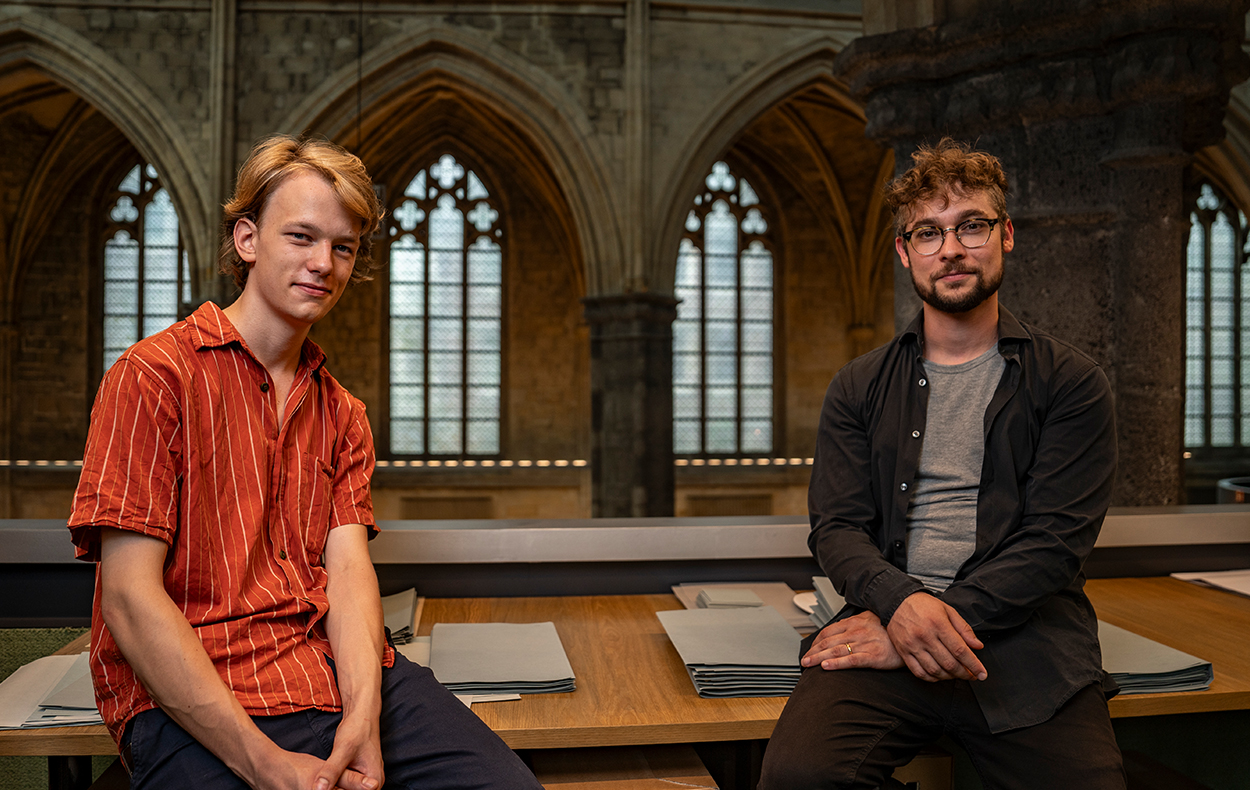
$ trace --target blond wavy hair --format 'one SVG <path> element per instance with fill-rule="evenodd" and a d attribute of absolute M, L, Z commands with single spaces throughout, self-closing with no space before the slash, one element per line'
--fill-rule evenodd
<path fill-rule="evenodd" d="M 364 165 L 358 157 L 327 140 L 275 135 L 258 142 L 239 172 L 234 196 L 223 206 L 224 215 L 219 260 L 221 272 L 232 277 L 237 287 L 242 291 L 248 278 L 249 265 L 239 257 L 234 244 L 234 230 L 238 220 L 246 218 L 258 224 L 269 199 L 287 178 L 299 172 L 313 172 L 323 177 L 332 187 L 345 211 L 360 224 L 359 245 L 351 278 L 352 283 L 371 279 L 373 237 L 380 225 L 384 211 Z"/>

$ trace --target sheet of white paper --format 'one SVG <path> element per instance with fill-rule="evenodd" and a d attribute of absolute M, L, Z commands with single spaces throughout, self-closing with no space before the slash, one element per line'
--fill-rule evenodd
<path fill-rule="evenodd" d="M 54 655 L 38 659 L 21 667 L 0 684 L 0 728 L 9 729 L 21 728 L 38 708 L 39 704 L 57 685 L 78 659 L 77 655 Z"/>
<path fill-rule="evenodd" d="M 795 594 L 793 598 L 793 602 L 796 607 L 808 614 L 812 614 L 813 610 L 818 604 L 818 599 L 814 592 L 805 592 Z"/>
<path fill-rule="evenodd" d="M 415 588 L 411 588 L 398 593 L 383 597 L 382 602 L 384 617 L 384 626 L 391 630 L 392 636 L 412 633 L 417 597 Z"/>
<path fill-rule="evenodd" d="M 455 697 L 468 707 L 475 703 L 483 703 L 521 700 L 521 694 L 456 694 Z"/>
<path fill-rule="evenodd" d="M 1250 569 L 1239 569 L 1226 571 L 1174 573 L 1170 576 L 1181 580 L 1194 582 L 1250 596 Z"/>
<path fill-rule="evenodd" d="M 53 709 L 38 708 L 24 724 L 23 729 L 58 726 L 72 726 L 102 724 L 103 720 L 97 711 Z"/>
<path fill-rule="evenodd" d="M 830 620 L 845 606 L 845 599 L 837 593 L 831 581 L 825 576 L 813 577 L 813 585 L 815 589 L 815 593 L 824 611 Z"/>
<path fill-rule="evenodd" d="M 418 665 L 428 667 L 430 656 L 430 645 L 431 641 L 429 636 L 424 636 L 420 637 L 416 637 L 409 644 L 401 645 L 397 645 L 395 649 L 403 655 L 409 660 Z"/>
<path fill-rule="evenodd" d="M 61 680 L 41 702 L 43 708 L 64 709 L 96 712 L 97 708 L 95 700 L 89 665 L 89 653 L 83 652 L 76 657 L 76 661 L 67 671 Z"/>
<path fill-rule="evenodd" d="M 763 600 L 753 591 L 748 589 L 735 587 L 705 587 L 697 596 L 696 601 L 700 608 L 731 608 L 754 607 L 763 606 Z"/>
<path fill-rule="evenodd" d="M 684 583 L 672 586 L 673 593 L 687 609 L 700 608 L 697 603 L 697 597 L 702 590 L 707 588 L 726 587 L 747 589 L 753 592 L 761 598 L 765 606 L 771 606 L 779 612 L 791 626 L 805 631 L 810 629 L 807 614 L 793 604 L 794 590 L 785 582 L 710 582 L 706 583 Z"/>

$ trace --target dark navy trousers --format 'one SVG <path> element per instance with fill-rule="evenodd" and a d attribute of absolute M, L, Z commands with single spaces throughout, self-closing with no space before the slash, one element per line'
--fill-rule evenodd
<path fill-rule="evenodd" d="M 406 788 L 428 790 L 541 790 L 541 786 L 519 758 L 470 710 L 436 680 L 429 669 L 415 665 L 396 652 L 394 666 L 383 670 L 382 684 L 381 743 L 387 790 Z M 128 724 L 121 744 L 131 771 L 131 790 L 181 788 L 204 790 L 246 790 L 246 784 L 159 708 L 136 715 Z M 259 728 L 279 746 L 325 759 L 330 755 L 341 714 L 309 710 L 285 715 L 253 717 Z"/>

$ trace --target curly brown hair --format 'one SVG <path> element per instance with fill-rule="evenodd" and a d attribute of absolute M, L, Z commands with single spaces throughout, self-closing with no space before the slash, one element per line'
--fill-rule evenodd
<path fill-rule="evenodd" d="M 288 177 L 299 172 L 313 172 L 322 176 L 333 188 L 344 210 L 360 223 L 359 247 L 350 281 L 354 283 L 371 279 L 372 259 L 372 237 L 380 225 L 384 210 L 364 165 L 359 158 L 340 147 L 323 139 L 297 138 L 286 135 L 274 135 L 258 142 L 239 172 L 234 196 L 223 207 L 224 214 L 219 259 L 221 273 L 231 276 L 240 291 L 245 287 L 250 266 L 238 256 L 234 243 L 234 227 L 240 219 L 246 218 L 259 224 L 261 215 L 271 196 Z"/>
<path fill-rule="evenodd" d="M 994 209 L 1001 219 L 1009 219 L 1006 207 L 1006 194 L 1009 188 L 1006 175 L 999 160 L 991 154 L 973 150 L 969 144 L 945 137 L 934 146 L 922 145 L 912 154 L 913 166 L 903 174 L 886 184 L 884 191 L 885 203 L 894 214 L 895 234 L 901 236 L 912 217 L 914 205 L 934 199 L 977 192 L 986 192 Z"/>

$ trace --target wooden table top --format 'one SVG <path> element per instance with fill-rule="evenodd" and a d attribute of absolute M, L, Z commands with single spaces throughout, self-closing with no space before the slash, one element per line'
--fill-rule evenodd
<path fill-rule="evenodd" d="M 1207 691 L 1119 695 L 1109 702 L 1112 718 L 1230 710 L 1250 710 L 1250 598 L 1166 577 L 1090 579 L 1086 589 L 1100 619 L 1211 662 L 1214 670 L 1213 682 Z"/>
<path fill-rule="evenodd" d="M 475 705 L 473 710 L 513 748 L 541 748 L 735 740 L 769 738 L 786 698 L 701 699 L 654 612 L 683 607 L 672 594 L 580 597 L 468 599 L 427 599 L 418 633 L 425 636 L 436 622 L 554 622 L 577 680 L 577 692 L 561 694 L 527 695 L 520 701 Z"/>
<path fill-rule="evenodd" d="M 435 622 L 554 622 L 577 678 L 577 692 L 526 696 L 521 701 L 477 704 L 472 709 L 513 748 L 543 748 L 761 739 L 769 737 L 785 698 L 701 699 L 654 612 L 682 607 L 673 595 L 633 595 L 621 596 L 466 599 L 427 599 L 417 633 L 426 635 Z M 1163 577 L 1090 580 L 1087 590 L 1101 619 L 1212 662 L 1216 670 L 1209 691 L 1118 696 L 1109 703 L 1113 718 L 1250 708 L 1250 598 Z M 26 731 L 0 731 L 0 754 L 71 755 L 116 753 L 113 743 L 102 725 Z M 67 647 L 63 652 L 85 649 L 85 638 Z"/>

